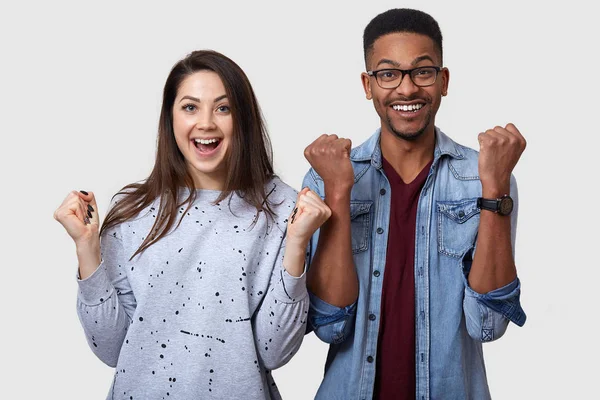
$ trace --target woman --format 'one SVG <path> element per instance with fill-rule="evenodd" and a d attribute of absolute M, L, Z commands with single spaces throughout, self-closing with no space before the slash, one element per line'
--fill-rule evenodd
<path fill-rule="evenodd" d="M 257 101 L 246 75 L 232 60 L 214 51 L 195 51 L 174 66 L 166 81 L 159 125 L 157 156 L 153 171 L 143 183 L 130 184 L 116 195 L 99 233 L 99 215 L 93 192 L 71 192 L 54 214 L 76 243 L 79 266 L 78 314 L 91 348 L 102 361 L 117 369 L 108 399 L 260 399 L 281 398 L 269 371 L 285 364 L 299 348 L 305 331 L 308 302 L 304 272 L 304 258 L 309 238 L 330 215 L 330 210 L 316 194 L 304 188 L 299 194 L 274 175 L 268 138 Z"/>

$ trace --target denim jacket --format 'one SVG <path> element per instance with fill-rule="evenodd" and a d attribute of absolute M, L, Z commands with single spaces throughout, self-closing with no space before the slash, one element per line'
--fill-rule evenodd
<path fill-rule="evenodd" d="M 416 345 L 415 354 L 417 399 L 490 399 L 481 344 L 498 339 L 503 335 L 510 320 L 521 327 L 527 318 L 519 303 L 520 285 L 518 278 L 507 285 L 485 294 L 479 294 L 469 287 L 467 279 L 475 250 L 480 214 L 476 201 L 481 194 L 481 185 L 478 175 L 478 151 L 457 144 L 436 127 L 436 142 L 433 162 L 419 199 L 416 218 L 414 275 L 415 279 L 415 321 Z M 359 297 L 354 304 L 341 308 L 328 304 L 311 293 L 310 326 L 319 338 L 330 345 L 324 377 L 315 399 L 333 400 L 372 399 L 374 387 L 382 287 L 384 279 L 391 196 L 390 185 L 383 171 L 379 129 L 368 140 L 351 151 L 350 159 L 355 173 L 355 181 L 351 194 L 351 221 L 353 257 L 359 281 Z M 303 184 L 324 197 L 323 181 L 312 168 L 305 176 Z M 513 257 L 514 253 L 518 203 L 516 181 L 511 178 L 511 195 L 515 203 L 511 219 Z M 319 232 L 315 232 L 310 244 L 309 264 L 315 253 Z"/>

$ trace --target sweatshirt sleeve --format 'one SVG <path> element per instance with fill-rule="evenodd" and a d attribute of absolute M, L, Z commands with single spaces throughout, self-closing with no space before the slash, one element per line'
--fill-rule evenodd
<path fill-rule="evenodd" d="M 94 273 L 86 279 L 78 280 L 79 291 L 77 301 L 77 312 L 89 345 L 96 356 L 109 366 L 115 367 L 126 334 L 136 307 L 136 300 L 127 278 L 126 269 L 128 258 L 124 251 L 122 239 L 119 235 L 119 229 L 115 228 L 104 234 L 101 239 L 101 263 Z"/>
<path fill-rule="evenodd" d="M 306 328 L 306 323 L 309 305 L 309 299 L 306 287 L 306 280 L 305 271 L 300 277 L 295 277 L 288 274 L 283 265 L 283 256 L 285 248 L 285 238 L 279 251 L 268 288 L 260 306 L 253 317 L 253 323 L 255 339 L 257 350 L 263 364 L 267 370 L 273 370 L 286 364 L 297 351 L 301 345 Z"/>

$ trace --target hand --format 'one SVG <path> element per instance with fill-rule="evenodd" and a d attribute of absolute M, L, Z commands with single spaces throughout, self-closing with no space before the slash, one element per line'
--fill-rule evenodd
<path fill-rule="evenodd" d="M 479 134 L 478 139 L 480 146 L 480 151 L 478 165 L 480 178 L 483 191 L 492 196 L 498 196 L 509 193 L 510 187 L 510 178 L 511 174 L 526 146 L 526 141 L 514 124 L 510 123 L 504 128 L 497 126 Z M 484 198 L 488 196 L 484 192 Z"/>
<path fill-rule="evenodd" d="M 305 157 L 313 168 L 323 180 L 326 186 L 344 191 L 350 191 L 354 183 L 354 172 L 350 160 L 350 154 L 352 143 L 350 139 L 340 138 L 336 135 L 328 135 L 324 134 L 319 137 L 304 150 Z"/>
<path fill-rule="evenodd" d="M 99 243 L 99 216 L 94 194 L 92 193 L 72 191 L 54 213 L 54 218 L 63 225 L 70 237 L 73 239 L 77 246 L 91 244 Z"/>
<path fill-rule="evenodd" d="M 298 195 L 295 208 L 288 219 L 287 232 L 287 244 L 297 244 L 303 252 L 314 232 L 331 216 L 331 211 L 322 199 L 314 192 L 305 187 Z"/>

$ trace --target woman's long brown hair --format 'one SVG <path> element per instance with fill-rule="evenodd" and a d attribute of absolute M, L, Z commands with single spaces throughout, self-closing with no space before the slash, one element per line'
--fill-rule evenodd
<path fill-rule="evenodd" d="M 274 175 L 272 163 L 272 149 L 262 114 L 253 90 L 247 76 L 237 64 L 223 54 L 210 50 L 202 50 L 193 52 L 175 64 L 165 83 L 159 124 L 156 160 L 150 176 L 144 182 L 130 184 L 121 189 L 116 195 L 124 195 L 109 211 L 100 230 L 100 236 L 108 229 L 135 217 L 156 199 L 160 198 L 159 206 L 156 212 L 156 219 L 150 231 L 131 259 L 165 236 L 176 223 L 178 208 L 187 204 L 187 210 L 181 214 L 177 227 L 196 198 L 196 193 L 193 179 L 187 168 L 186 162 L 176 143 L 173 128 L 173 107 L 179 87 L 185 78 L 198 71 L 207 70 L 216 72 L 223 82 L 230 105 L 233 122 L 233 140 L 227 160 L 227 175 L 224 188 L 215 203 L 219 203 L 234 192 L 257 209 L 256 220 L 262 211 L 267 217 L 273 215 L 265 190 L 265 185 Z M 181 194 L 180 188 L 187 188 L 187 196 Z"/>

